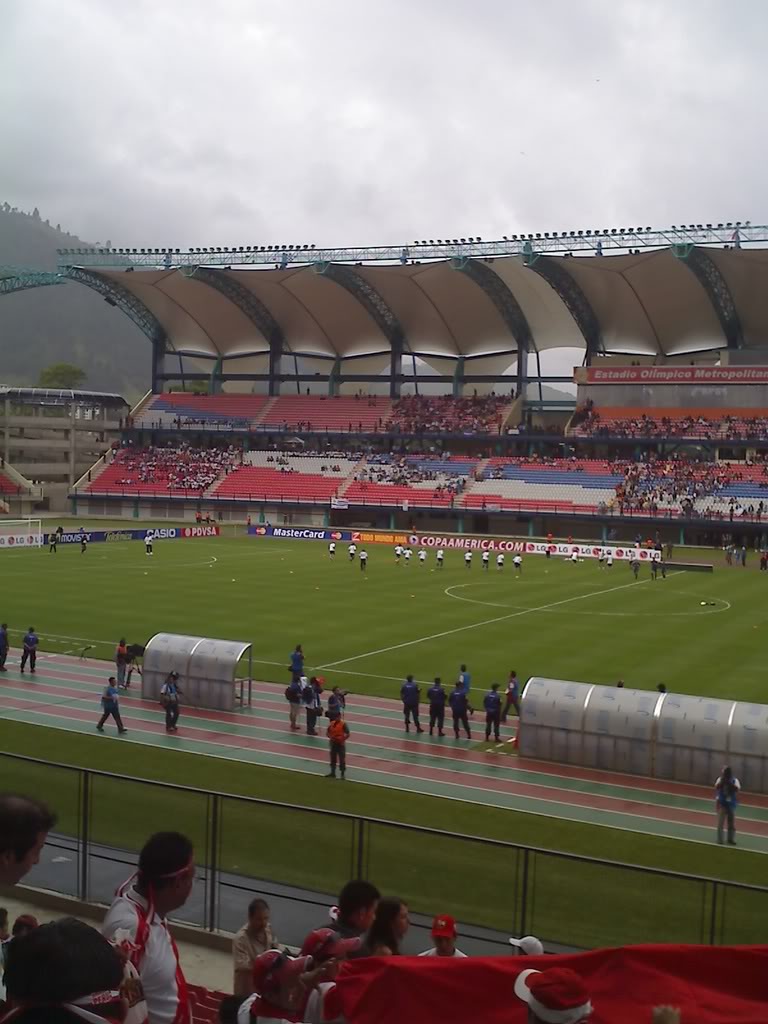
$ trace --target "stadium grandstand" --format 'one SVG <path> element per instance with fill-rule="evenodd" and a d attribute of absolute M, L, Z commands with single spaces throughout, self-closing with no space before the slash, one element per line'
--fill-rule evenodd
<path fill-rule="evenodd" d="M 626 518 L 672 523 L 676 540 L 689 524 L 728 530 L 734 520 L 760 535 L 763 523 L 768 441 L 768 353 L 762 285 L 768 267 L 767 230 L 747 223 L 546 233 L 485 242 L 480 239 L 428 240 L 392 248 L 323 251 L 310 246 L 257 246 L 233 248 L 61 250 L 58 279 L 91 287 L 140 326 L 153 346 L 151 390 L 131 413 L 95 436 L 103 446 L 94 465 L 79 460 L 70 493 L 73 513 L 196 517 L 203 509 L 219 519 L 405 526 L 415 517 L 472 532 L 546 531 L 563 515 L 581 535 L 604 536 Z M 21 469 L 6 428 L 7 464 Z"/>

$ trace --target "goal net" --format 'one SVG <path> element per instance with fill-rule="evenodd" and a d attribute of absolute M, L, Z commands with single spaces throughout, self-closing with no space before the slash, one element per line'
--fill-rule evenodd
<path fill-rule="evenodd" d="M 43 542 L 42 519 L 6 519 L 2 518 L 0 522 L 0 551 L 22 548 L 40 547 Z"/>

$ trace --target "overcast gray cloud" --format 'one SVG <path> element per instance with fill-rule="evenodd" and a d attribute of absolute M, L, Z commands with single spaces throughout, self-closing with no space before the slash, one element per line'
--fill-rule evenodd
<path fill-rule="evenodd" d="M 31 209 L 85 238 L 125 245 L 290 243 L 364 244 L 472 234 L 488 238 L 519 231 L 736 219 L 768 220 L 763 180 L 767 154 L 762 112 L 767 84 L 768 5 L 762 0 L 726 4 L 709 0 L 464 0 L 330 0 L 276 4 L 251 0 L 124 0 L 4 0 L 0 9 L 0 200 Z"/>

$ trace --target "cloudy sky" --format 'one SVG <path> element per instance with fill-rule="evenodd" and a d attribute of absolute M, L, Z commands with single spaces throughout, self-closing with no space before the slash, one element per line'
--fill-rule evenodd
<path fill-rule="evenodd" d="M 745 219 L 768 222 L 764 181 L 768 152 L 762 107 L 768 91 L 768 4 L 763 0 L 527 0 L 294 0 L 284 3 L 249 0 L 3 0 L 0 39 L 0 200 L 31 210 L 90 240 L 126 245 L 315 243 L 319 245 L 398 243 L 424 237 L 481 235 L 484 239 L 521 231 Z"/>

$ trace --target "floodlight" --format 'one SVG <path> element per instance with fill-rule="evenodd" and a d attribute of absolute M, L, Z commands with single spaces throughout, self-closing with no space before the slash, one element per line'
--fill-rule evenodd
<path fill-rule="evenodd" d="M 742 222 L 736 222 L 736 226 L 737 228 L 742 226 Z"/>
<path fill-rule="evenodd" d="M 466 239 L 464 238 L 462 238 L 460 239 L 461 243 L 465 243 L 466 241 Z"/>
<path fill-rule="evenodd" d="M 727 222 L 726 227 L 728 228 L 732 228 L 733 226 L 732 222 Z"/>
<path fill-rule="evenodd" d="M 544 235 L 545 238 L 549 238 L 549 232 L 545 232 Z"/>
<path fill-rule="evenodd" d="M 311 244 L 310 247 L 311 250 L 314 250 L 315 248 L 315 244 Z"/>
<path fill-rule="evenodd" d="M 482 238 L 479 236 L 477 236 L 476 241 L 478 242 L 482 241 Z"/>
<path fill-rule="evenodd" d="M 512 236 L 512 240 L 515 241 L 517 241 L 518 236 L 513 234 Z"/>

